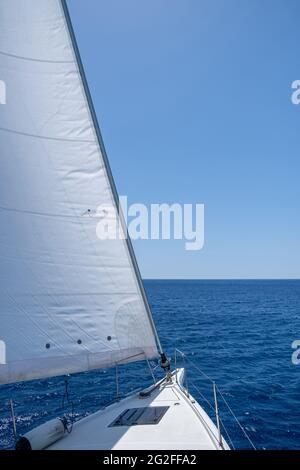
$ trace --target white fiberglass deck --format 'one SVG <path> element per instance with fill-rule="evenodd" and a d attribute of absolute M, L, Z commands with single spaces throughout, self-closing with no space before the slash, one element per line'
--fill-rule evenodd
<path fill-rule="evenodd" d="M 148 396 L 143 398 L 138 393 L 89 416 L 75 423 L 71 434 L 66 434 L 64 438 L 47 448 L 53 450 L 62 449 L 66 450 L 85 449 L 118 449 L 122 450 L 129 449 L 200 449 L 221 450 L 218 440 L 218 432 L 216 427 L 208 416 L 195 400 L 187 394 L 181 385 L 184 373 L 184 369 L 179 369 L 177 376 L 177 382 L 174 373 L 169 383 L 163 382 Z M 169 407 L 161 419 L 157 424 L 146 424 L 127 426 L 110 426 L 121 413 L 128 409 L 147 407 L 155 407 Z M 223 449 L 229 448 L 223 438 Z"/>

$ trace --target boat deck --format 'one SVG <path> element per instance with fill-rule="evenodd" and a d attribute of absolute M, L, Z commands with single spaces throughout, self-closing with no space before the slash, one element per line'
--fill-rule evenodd
<path fill-rule="evenodd" d="M 218 440 L 218 432 L 215 425 L 200 406 L 184 389 L 181 385 L 183 380 L 184 370 L 180 369 L 177 374 L 177 381 L 174 373 L 170 382 L 163 381 L 157 385 L 148 396 L 142 397 L 138 393 L 120 401 L 75 423 L 72 432 L 66 435 L 47 449 L 54 450 L 64 450 L 87 449 L 91 450 L 108 449 L 122 450 L 127 449 L 185 449 L 222 450 Z M 138 424 L 151 421 L 154 415 L 154 424 Z M 223 439 L 223 449 L 229 449 L 226 443 Z M 146 414 L 143 414 L 142 408 L 146 408 Z M 158 407 L 149 411 L 148 407 Z"/>

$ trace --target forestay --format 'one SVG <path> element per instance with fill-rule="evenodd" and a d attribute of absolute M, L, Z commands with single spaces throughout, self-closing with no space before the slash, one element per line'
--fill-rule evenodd
<path fill-rule="evenodd" d="M 139 277 L 129 242 L 125 240 L 99 240 L 95 233 L 102 213 L 99 207 L 116 206 L 116 195 L 88 94 L 64 3 L 59 0 L 0 0 L 0 79 L 6 84 L 6 104 L 0 106 L 0 315 L 0 339 L 6 344 L 6 364 L 0 364 L 0 383 L 5 383 L 57 375 L 110 366 L 116 363 L 156 357 L 158 353 L 155 329 Z"/>

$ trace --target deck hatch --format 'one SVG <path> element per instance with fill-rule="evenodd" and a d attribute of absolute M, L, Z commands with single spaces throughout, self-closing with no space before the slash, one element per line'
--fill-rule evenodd
<path fill-rule="evenodd" d="M 169 406 L 160 406 L 156 407 L 149 407 L 133 408 L 124 410 L 108 427 L 123 426 L 148 425 L 154 425 L 159 423 L 169 408 Z"/>

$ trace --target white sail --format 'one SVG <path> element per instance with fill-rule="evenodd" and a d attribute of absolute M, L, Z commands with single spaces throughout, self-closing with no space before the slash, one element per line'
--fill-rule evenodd
<path fill-rule="evenodd" d="M 6 89 L 6 103 L 0 106 L 0 339 L 5 344 L 6 364 L 0 364 L 0 384 L 106 367 L 118 363 L 158 356 L 156 332 L 129 242 L 125 240 L 100 240 L 96 237 L 97 209 L 100 205 L 116 206 L 116 196 L 96 122 L 64 3 L 60 0 L 0 0 L 0 78 Z"/>

